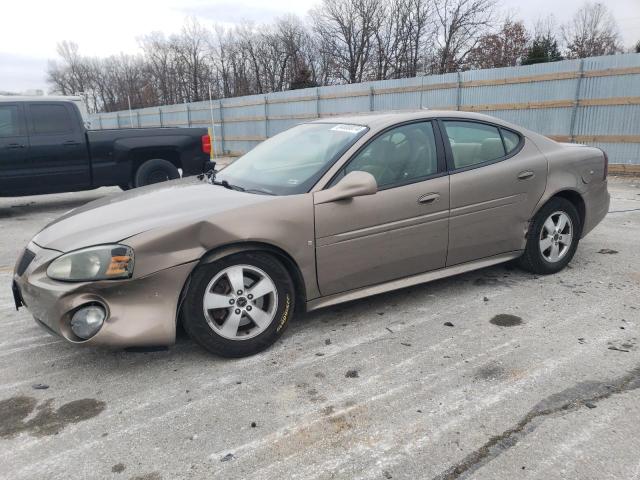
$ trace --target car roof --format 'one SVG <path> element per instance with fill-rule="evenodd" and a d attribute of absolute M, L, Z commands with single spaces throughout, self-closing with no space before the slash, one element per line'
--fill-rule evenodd
<path fill-rule="evenodd" d="M 422 110 L 398 111 L 372 112 L 360 114 L 354 114 L 324 117 L 320 119 L 312 121 L 311 123 L 330 123 L 353 124 L 365 126 L 375 130 L 399 123 L 415 120 L 447 117 L 448 118 L 455 118 L 485 121 L 501 125 L 521 131 L 523 128 L 509 123 L 497 118 L 482 114 L 472 112 L 449 110 L 436 110 L 420 109 Z"/>
<path fill-rule="evenodd" d="M 51 101 L 60 102 L 77 102 L 82 100 L 82 98 L 78 96 L 32 96 L 10 95 L 0 95 L 0 103 L 15 102 L 53 102 Z"/>

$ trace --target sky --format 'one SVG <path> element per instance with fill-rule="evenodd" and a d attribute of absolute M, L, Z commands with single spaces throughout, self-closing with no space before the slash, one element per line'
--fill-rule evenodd
<path fill-rule="evenodd" d="M 304 17 L 320 0 L 111 0 L 98 2 L 94 0 L 30 0 L 14 1 L 6 0 L 0 9 L 3 21 L 0 30 L 0 90 L 23 92 L 32 89 L 47 90 L 46 78 L 47 60 L 56 58 L 56 44 L 64 40 L 74 41 L 79 45 L 81 54 L 96 56 L 106 56 L 123 52 L 131 54 L 139 52 L 138 37 L 153 31 L 161 31 L 167 34 L 178 32 L 187 17 L 194 17 L 207 26 L 216 23 L 229 25 L 246 20 L 264 24 L 282 15 L 293 14 Z M 584 0 L 500 0 L 501 10 L 512 13 L 531 27 L 539 17 L 553 13 L 558 23 L 565 23 L 582 4 Z M 624 46 L 629 47 L 640 40 L 640 0 L 605 0 L 619 26 Z"/>

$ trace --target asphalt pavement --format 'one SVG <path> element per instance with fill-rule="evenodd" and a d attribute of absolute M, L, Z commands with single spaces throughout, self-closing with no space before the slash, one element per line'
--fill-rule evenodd
<path fill-rule="evenodd" d="M 32 236 L 55 217 L 90 200 L 118 192 L 114 189 L 0 200 L 0 478 L 15 479 L 323 479 L 640 479 L 640 179 L 610 178 L 611 213 L 581 244 L 569 267 L 555 276 L 535 276 L 506 264 L 318 311 L 296 319 L 276 346 L 251 358 L 229 360 L 212 357 L 183 335 L 170 350 L 154 352 L 126 352 L 72 346 L 38 328 L 26 310 L 14 311 L 10 285 L 14 261 Z"/>

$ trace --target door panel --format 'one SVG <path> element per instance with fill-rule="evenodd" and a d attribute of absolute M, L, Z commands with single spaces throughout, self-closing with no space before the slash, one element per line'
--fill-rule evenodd
<path fill-rule="evenodd" d="M 22 104 L 4 103 L 0 103 L 0 195 L 11 195 L 12 193 L 20 191 L 22 187 L 20 175 L 25 167 L 26 158 L 26 154 L 28 147 L 28 139 L 24 122 Z"/>
<path fill-rule="evenodd" d="M 451 210 L 449 226 L 449 242 L 447 265 L 453 265 L 501 253 L 523 249 L 529 218 L 546 187 L 547 171 L 547 160 L 533 144 L 525 139 L 523 148 L 511 158 L 468 170 L 451 173 Z"/>
<path fill-rule="evenodd" d="M 448 236 L 449 178 L 444 176 L 380 191 L 375 194 L 315 206 L 317 275 L 321 294 L 328 295 L 379 283 L 443 267 L 445 264 Z"/>
<path fill-rule="evenodd" d="M 28 104 L 28 118 L 30 145 L 28 156 L 30 167 L 31 182 L 34 189 L 42 193 L 76 190 L 90 187 L 90 164 L 84 132 L 80 127 L 81 123 L 76 117 L 76 113 L 71 104 L 38 102 Z"/>

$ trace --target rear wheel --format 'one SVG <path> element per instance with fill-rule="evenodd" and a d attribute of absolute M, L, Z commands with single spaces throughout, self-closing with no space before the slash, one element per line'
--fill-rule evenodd
<path fill-rule="evenodd" d="M 270 255 L 254 252 L 233 255 L 209 264 L 202 265 L 194 272 L 184 304 L 183 326 L 191 338 L 210 352 L 224 357 L 240 357 L 254 354 L 272 345 L 283 333 L 294 310 L 294 287 L 288 272 L 280 262 Z"/>
<path fill-rule="evenodd" d="M 163 159 L 152 159 L 144 162 L 138 169 L 135 174 L 134 181 L 134 185 L 138 187 L 180 178 L 180 171 L 170 162 Z"/>
<path fill-rule="evenodd" d="M 531 224 L 524 253 L 518 262 L 522 268 L 537 274 L 551 274 L 562 270 L 572 259 L 577 248 L 582 228 L 578 211 L 572 203 L 564 198 L 556 197 L 543 206 L 535 216 Z"/>

